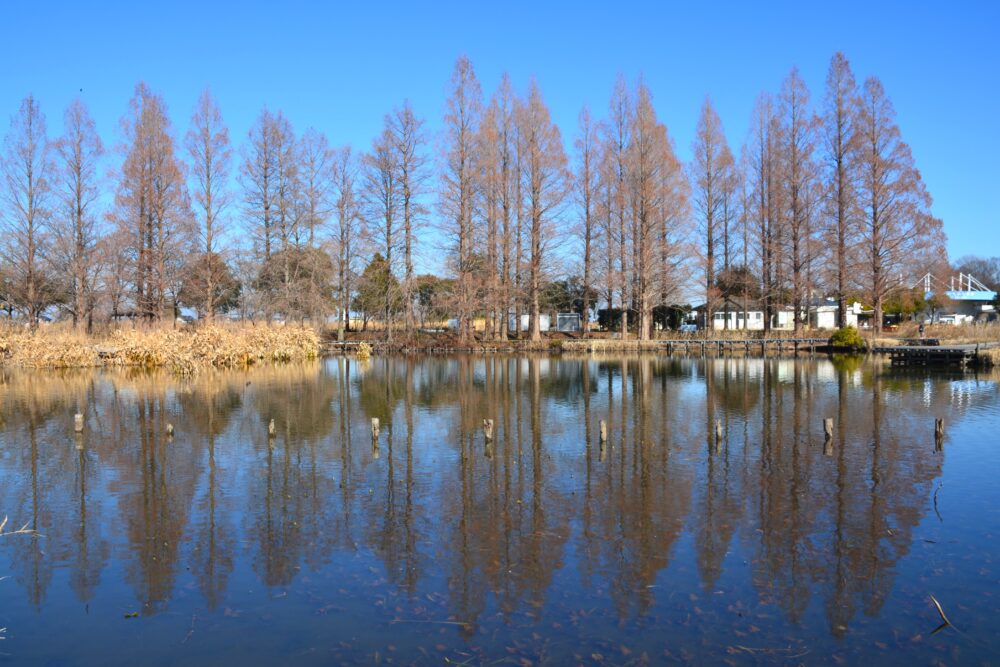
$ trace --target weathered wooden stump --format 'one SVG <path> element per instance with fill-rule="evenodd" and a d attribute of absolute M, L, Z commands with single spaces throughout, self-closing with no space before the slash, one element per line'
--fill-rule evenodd
<path fill-rule="evenodd" d="M 371 418 L 371 431 L 373 443 L 378 441 L 380 430 L 380 422 L 378 418 Z"/>
<path fill-rule="evenodd" d="M 834 422 L 833 418 L 825 418 L 823 422 L 824 434 L 827 439 L 832 439 L 833 435 L 833 428 Z"/>
<path fill-rule="evenodd" d="M 493 440 L 494 428 L 494 421 L 491 419 L 483 419 L 483 429 L 486 441 L 489 442 Z"/>
<path fill-rule="evenodd" d="M 172 438 L 174 434 L 174 427 L 171 423 L 167 423 L 166 428 L 166 434 L 168 438 Z"/>
<path fill-rule="evenodd" d="M 74 417 L 74 429 L 76 433 L 81 433 L 84 429 L 84 416 L 80 413 L 76 413 Z"/>
<path fill-rule="evenodd" d="M 935 451 L 943 451 L 944 427 L 944 420 L 938 417 L 935 421 Z"/>
<path fill-rule="evenodd" d="M 607 439 L 607 425 L 604 420 L 600 420 L 599 425 L 599 439 L 601 444 L 606 443 Z"/>

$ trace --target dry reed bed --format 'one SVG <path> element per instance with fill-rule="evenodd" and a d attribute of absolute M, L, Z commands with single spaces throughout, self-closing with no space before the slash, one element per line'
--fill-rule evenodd
<path fill-rule="evenodd" d="M 245 367 L 260 363 L 297 361 L 317 358 L 320 347 L 319 337 L 313 329 L 306 327 L 284 326 L 279 327 L 263 326 L 251 327 L 204 326 L 181 329 L 117 329 L 105 338 L 91 338 L 75 332 L 56 329 L 41 329 L 33 333 L 21 330 L 0 331 L 0 364 L 31 368 L 63 368 L 109 366 L 123 366 L 153 368 L 164 367 L 179 373 L 195 373 L 198 368 L 207 366 L 227 368 Z"/>

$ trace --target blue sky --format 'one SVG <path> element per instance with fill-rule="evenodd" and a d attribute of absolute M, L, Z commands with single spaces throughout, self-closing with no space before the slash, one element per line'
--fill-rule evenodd
<path fill-rule="evenodd" d="M 799 67 L 817 103 L 821 100 L 828 61 L 837 49 L 846 52 L 860 83 L 868 74 L 880 76 L 897 109 L 898 121 L 934 199 L 934 213 L 944 220 L 952 258 L 969 253 L 1000 256 L 1000 224 L 994 193 L 1000 181 L 998 123 L 1000 112 L 999 2 L 643 3 L 534 2 L 375 3 L 291 2 L 7 2 L 0 17 L 0 115 L 4 126 L 25 93 L 35 93 L 48 117 L 51 136 L 60 133 L 62 110 L 77 93 L 88 103 L 108 146 L 119 141 L 118 124 L 137 81 L 144 80 L 165 97 L 178 135 L 184 132 L 197 95 L 208 85 L 216 96 L 235 142 L 239 144 L 262 105 L 284 110 L 298 132 L 311 125 L 325 132 L 333 143 L 367 148 L 385 113 L 408 97 L 433 131 L 440 126 L 446 86 L 456 56 L 468 54 L 488 95 L 506 69 L 521 90 L 534 75 L 568 144 L 583 104 L 603 116 L 615 77 L 621 71 L 631 82 L 642 73 L 683 160 L 687 158 L 699 107 L 707 94 L 714 100 L 735 151 L 743 141 L 755 96 L 763 90 L 776 91 L 792 65 Z"/>

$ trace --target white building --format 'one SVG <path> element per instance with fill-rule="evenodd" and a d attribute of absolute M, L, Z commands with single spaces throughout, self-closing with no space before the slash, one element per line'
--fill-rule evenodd
<path fill-rule="evenodd" d="M 716 311 L 713 315 L 712 330 L 743 330 L 758 331 L 764 329 L 764 312 L 757 310 L 749 310 L 744 314 L 743 310 L 735 311 L 731 310 L 727 311 Z M 746 320 L 743 319 L 746 314 Z"/>
<path fill-rule="evenodd" d="M 551 327 L 551 317 L 547 314 L 539 314 L 539 328 L 541 332 L 548 332 Z M 530 331 L 531 318 L 529 314 L 521 314 L 521 318 L 519 331 L 524 332 Z M 517 319 L 516 314 L 510 313 L 508 319 L 508 331 L 515 331 L 517 324 Z"/>
<path fill-rule="evenodd" d="M 813 300 L 807 307 L 805 311 L 800 313 L 800 321 L 807 322 L 809 328 L 823 330 L 832 330 L 837 328 L 837 317 L 839 308 L 835 299 L 827 298 Z M 779 309 L 775 314 L 774 329 L 779 330 L 793 330 L 795 324 L 793 314 L 795 309 L 789 305 Z M 858 316 L 861 312 L 861 303 L 854 302 L 849 305 L 845 315 L 845 325 L 858 327 Z"/>

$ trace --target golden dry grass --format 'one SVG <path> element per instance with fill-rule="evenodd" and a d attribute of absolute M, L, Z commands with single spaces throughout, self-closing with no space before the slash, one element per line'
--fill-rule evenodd
<path fill-rule="evenodd" d="M 184 374 L 196 372 L 199 367 L 244 367 L 260 363 L 297 361 L 316 358 L 319 352 L 319 337 L 313 328 L 293 326 L 206 325 L 179 329 L 121 327 L 104 336 L 90 336 L 56 326 L 42 328 L 35 332 L 12 328 L 0 331 L 0 363 L 11 366 L 38 368 L 62 368 L 104 366 L 165 367 Z"/>
<path fill-rule="evenodd" d="M 924 338 L 937 339 L 954 343 L 969 343 L 991 341 L 1000 341 L 1000 326 L 996 323 L 989 323 L 985 324 L 972 324 L 956 325 L 947 324 L 925 325 Z M 900 338 L 914 339 L 919 337 L 919 324 L 915 322 L 904 322 L 891 334 Z"/>

